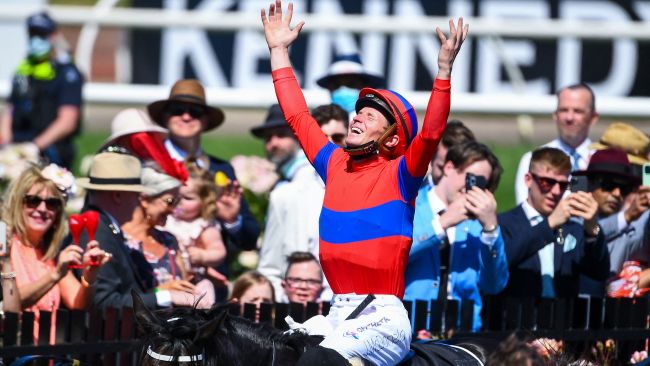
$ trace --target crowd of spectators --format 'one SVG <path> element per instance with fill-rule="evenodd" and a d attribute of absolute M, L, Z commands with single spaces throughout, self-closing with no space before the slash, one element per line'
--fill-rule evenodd
<path fill-rule="evenodd" d="M 223 300 L 252 303 L 329 301 L 333 294 L 319 262 L 319 220 L 325 185 L 306 157 L 278 105 L 271 105 L 264 123 L 251 129 L 252 136 L 263 139 L 266 158 L 274 165 L 280 178 L 270 192 L 264 232 L 250 211 L 232 166 L 226 161 L 207 154 L 201 149 L 201 136 L 225 122 L 223 110 L 206 104 L 205 90 L 197 80 L 179 80 L 172 87 L 168 98 L 151 103 L 146 110 L 127 109 L 114 116 L 110 136 L 93 157 L 88 176 L 76 182 L 87 194 L 82 212 L 99 212 L 96 230 L 88 228 L 77 238 L 67 234 L 66 204 L 74 182 L 68 170 L 73 153 L 70 142 L 78 128 L 81 76 L 63 55 L 37 45 L 56 35 L 56 25 L 45 13 L 29 18 L 30 51 L 16 78 L 28 78 L 35 88 L 51 82 L 61 88 L 57 106 L 46 105 L 50 120 L 34 120 L 35 111 L 26 111 L 16 84 L 0 127 L 0 143 L 31 141 L 54 166 L 36 165 L 26 170 L 6 188 L 1 218 L 6 224 L 6 250 L 0 254 L 4 311 L 30 310 L 36 313 L 35 338 L 38 333 L 38 310 L 79 309 L 131 306 L 131 290 L 137 291 L 148 307 L 192 306 L 207 307 Z M 560 88 L 554 115 L 558 138 L 522 156 L 515 184 L 518 206 L 497 208 L 495 195 L 503 169 L 495 154 L 460 120 L 449 121 L 414 202 L 413 241 L 406 270 L 404 300 L 457 299 L 474 301 L 474 330 L 481 330 L 482 294 L 507 297 L 568 298 L 580 295 L 626 297 L 642 296 L 650 284 L 650 236 L 647 229 L 650 212 L 650 173 L 642 168 L 648 161 L 650 139 L 641 131 L 625 123 L 612 123 L 596 143 L 589 139 L 590 128 L 598 121 L 595 94 L 585 83 Z M 349 130 L 348 121 L 361 87 L 382 85 L 384 79 L 365 71 L 358 55 L 339 57 L 319 84 L 330 90 L 333 104 L 319 106 L 311 112 L 324 134 L 336 145 L 342 146 Z M 260 250 L 258 267 L 229 283 L 228 252 L 232 250 Z M 524 357 L 526 349 L 513 344 L 510 358 Z M 45 75 L 43 63 L 48 64 L 51 75 Z"/>

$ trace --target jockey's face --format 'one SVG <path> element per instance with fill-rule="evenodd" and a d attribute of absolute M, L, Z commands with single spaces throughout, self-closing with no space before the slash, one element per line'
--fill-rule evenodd
<path fill-rule="evenodd" d="M 385 116 L 376 109 L 371 107 L 363 107 L 352 120 L 349 125 L 347 138 L 346 138 L 345 142 L 347 146 L 352 148 L 361 146 L 371 141 L 377 141 L 383 134 L 385 130 L 390 126 Z"/>

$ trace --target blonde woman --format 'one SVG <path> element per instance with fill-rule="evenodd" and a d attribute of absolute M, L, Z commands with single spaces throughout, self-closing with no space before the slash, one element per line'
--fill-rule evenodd
<path fill-rule="evenodd" d="M 77 279 L 69 269 L 70 265 L 94 262 L 98 262 L 101 266 L 110 259 L 110 255 L 99 248 L 99 244 L 95 240 L 89 243 L 85 252 L 81 247 L 73 244 L 61 250 L 61 244 L 66 230 L 64 218 L 64 196 L 55 183 L 43 175 L 40 168 L 35 166 L 29 168 L 11 183 L 6 195 L 3 219 L 11 230 L 11 259 L 22 310 L 35 312 L 34 338 L 38 336 L 39 310 L 55 312 L 62 305 L 70 309 L 86 309 L 91 302 L 93 292 L 92 288 L 99 266 L 87 266 L 82 270 L 81 282 Z M 56 314 L 53 313 L 50 342 L 54 341 Z"/>

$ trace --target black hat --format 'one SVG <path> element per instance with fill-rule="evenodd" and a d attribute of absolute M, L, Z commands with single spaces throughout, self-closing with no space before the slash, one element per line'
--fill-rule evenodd
<path fill-rule="evenodd" d="M 28 31 L 32 32 L 36 31 L 48 35 L 56 31 L 57 25 L 55 21 L 49 16 L 47 12 L 43 11 L 32 15 L 28 17 L 27 22 Z"/>
<path fill-rule="evenodd" d="M 263 124 L 251 128 L 251 133 L 255 136 L 259 138 L 265 138 L 265 132 L 272 129 L 284 127 L 287 128 L 289 127 L 280 107 L 279 104 L 274 104 L 269 107 L 267 115 Z"/>

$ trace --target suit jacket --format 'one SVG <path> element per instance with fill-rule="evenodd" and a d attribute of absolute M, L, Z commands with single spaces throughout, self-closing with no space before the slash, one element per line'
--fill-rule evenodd
<path fill-rule="evenodd" d="M 646 235 L 650 211 L 645 211 L 637 220 L 633 221 L 623 228 L 619 228 L 618 218 L 619 214 L 615 214 L 599 219 L 598 222 L 604 235 L 610 259 L 609 278 L 616 277 L 620 272 L 625 261 L 638 261 L 643 263 L 647 263 L 650 242 L 650 238 Z M 605 291 L 606 281 L 598 281 L 586 276 L 581 276 L 581 292 L 594 296 L 602 297 L 605 296 Z"/>
<path fill-rule="evenodd" d="M 131 292 L 132 288 L 139 293 L 145 305 L 152 309 L 156 308 L 156 297 L 153 291 L 155 284 L 150 265 L 139 251 L 131 249 L 125 245 L 125 239 L 119 228 L 115 228 L 111 220 L 100 208 L 90 207 L 84 210 L 94 210 L 100 212 L 100 219 L 94 239 L 99 242 L 101 249 L 110 252 L 113 256 L 111 260 L 100 268 L 94 286 L 95 292 L 93 300 L 93 305 L 99 308 L 113 307 L 118 308 L 133 306 Z M 79 244 L 84 248 L 88 242 L 88 237 L 84 229 Z"/>
<path fill-rule="evenodd" d="M 532 227 L 521 205 L 497 216 L 504 237 L 506 254 L 510 271 L 510 281 L 501 295 L 511 297 L 540 297 L 542 292 L 541 266 L 538 251 L 551 242 L 556 242 L 557 236 L 556 232 L 550 228 L 546 218 L 536 226 Z M 554 284 L 556 297 L 576 297 L 579 292 L 579 280 L 581 273 L 597 279 L 603 280 L 607 278 L 609 270 L 609 257 L 603 234 L 591 239 L 585 237 L 583 224 L 570 220 L 562 226 L 565 245 L 555 244 L 554 253 Z"/>
<path fill-rule="evenodd" d="M 458 300 L 469 299 L 474 301 L 474 330 L 479 330 L 481 326 L 481 318 L 482 300 L 479 290 L 489 294 L 497 294 L 505 287 L 509 277 L 503 239 L 499 229 L 497 229 L 497 239 L 491 247 L 481 241 L 482 227 L 476 218 L 457 223 L 451 258 L 450 280 L 452 287 L 452 297 Z M 416 199 L 414 220 L 413 241 L 405 274 L 405 300 L 432 300 L 438 298 L 440 279 L 440 248 L 443 243 L 434 232 L 433 223 L 434 215 L 428 197 L 429 185 L 424 185 L 419 191 Z"/>
<path fill-rule="evenodd" d="M 242 224 L 240 228 L 236 233 L 232 233 L 228 230 L 222 230 L 222 233 L 227 243 L 233 245 L 242 250 L 252 250 L 257 248 L 257 239 L 260 233 L 260 227 L 257 221 L 251 212 L 243 194 L 240 202 L 241 207 L 240 212 L 242 219 Z M 231 180 L 237 180 L 234 170 L 230 163 L 226 161 L 210 155 L 206 155 L 210 161 L 209 171 L 214 174 L 219 171 L 223 172 Z"/>

